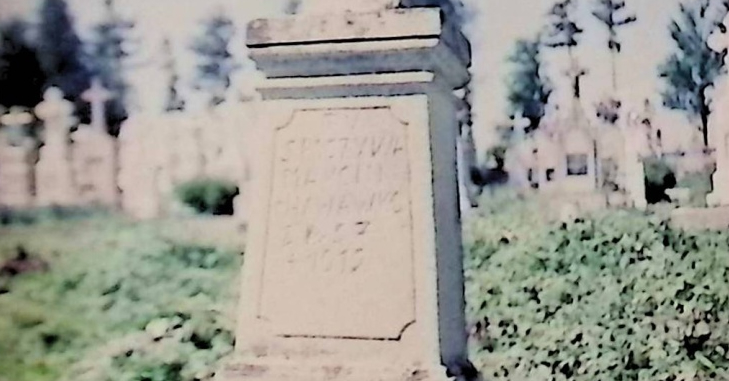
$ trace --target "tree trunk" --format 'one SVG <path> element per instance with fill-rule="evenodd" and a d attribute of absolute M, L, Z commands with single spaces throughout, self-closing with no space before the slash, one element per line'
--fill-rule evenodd
<path fill-rule="evenodd" d="M 708 126 L 709 116 L 711 112 L 710 108 L 707 104 L 707 100 L 704 94 L 705 88 L 701 90 L 699 100 L 701 105 L 700 108 L 700 113 L 702 133 L 704 148 L 709 148 L 708 133 Z"/>

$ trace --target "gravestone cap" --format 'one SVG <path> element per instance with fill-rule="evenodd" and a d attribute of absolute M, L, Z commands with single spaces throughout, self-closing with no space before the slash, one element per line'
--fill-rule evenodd
<path fill-rule="evenodd" d="M 55 120 L 69 122 L 73 109 L 72 103 L 64 99 L 64 94 L 58 87 L 49 87 L 44 94 L 44 101 L 39 104 L 35 109 L 35 113 L 39 119 L 46 121 Z M 69 125 L 72 123 L 65 123 Z"/>
<path fill-rule="evenodd" d="M 0 123 L 4 126 L 14 127 L 18 127 L 23 126 L 29 124 L 33 121 L 33 116 L 23 108 L 15 106 L 10 108 L 9 113 L 0 117 Z"/>

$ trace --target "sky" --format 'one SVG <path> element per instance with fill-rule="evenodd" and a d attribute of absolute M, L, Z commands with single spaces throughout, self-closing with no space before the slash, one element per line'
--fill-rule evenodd
<path fill-rule="evenodd" d="M 506 61 L 517 39 L 533 37 L 544 24 L 545 14 L 554 0 L 463 0 L 472 19 L 465 28 L 473 47 L 474 133 L 481 154 L 494 139 L 493 126 L 508 121 L 506 107 L 506 79 L 512 68 Z M 279 15 L 284 7 L 283 0 L 117 0 L 117 4 L 124 14 L 138 21 L 137 36 L 142 43 L 142 51 L 137 59 L 140 64 L 134 75 L 137 92 L 137 107 L 159 108 L 163 101 L 164 81 L 158 70 L 161 65 L 159 49 L 163 36 L 168 36 L 172 41 L 183 80 L 190 81 L 195 63 L 188 47 L 190 42 L 199 29 L 199 21 L 217 7 L 223 7 L 234 20 L 242 33 L 247 22 L 251 19 Z M 671 51 L 672 44 L 668 31 L 670 20 L 678 11 L 679 0 L 626 0 L 627 8 L 637 15 L 638 21 L 619 32 L 624 48 L 618 62 L 618 83 L 623 101 L 638 108 L 647 97 L 659 104 L 658 95 L 662 85 L 657 76 L 657 67 Z M 577 0 L 579 21 L 584 31 L 576 57 L 590 72 L 583 80 L 583 103 L 587 108 L 610 90 L 609 56 L 606 47 L 607 32 L 591 15 L 591 8 L 596 0 Z M 68 0 L 82 36 L 87 36 L 91 26 L 99 20 L 102 0 Z M 568 83 L 562 72 L 567 68 L 564 51 L 553 51 L 546 55 L 546 68 L 560 98 L 569 92 Z M 38 0 L 0 0 L 0 19 L 19 14 L 32 15 Z M 254 66 L 249 60 L 237 80 L 242 88 L 249 89 Z M 232 47 L 236 56 L 245 61 L 245 47 L 241 33 Z M 194 99 L 194 94 L 188 93 L 188 97 Z M 659 107 L 658 111 L 670 114 Z"/>

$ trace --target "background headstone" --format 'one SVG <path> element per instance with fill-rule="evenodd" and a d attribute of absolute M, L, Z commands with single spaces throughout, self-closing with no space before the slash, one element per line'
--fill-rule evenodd
<path fill-rule="evenodd" d="M 28 208 L 33 206 L 35 196 L 34 165 L 37 159 L 36 143 L 30 138 L 24 135 L 23 129 L 33 121 L 32 115 L 17 108 L 11 108 L 11 112 L 0 117 L 0 124 L 4 127 L 0 131 L 0 206 L 12 208 Z"/>
<path fill-rule="evenodd" d="M 72 103 L 64 99 L 62 90 L 52 87 L 45 92 L 44 99 L 35 109 L 36 116 L 43 121 L 43 139 L 44 145 L 40 148 L 39 159 L 36 168 L 36 204 L 41 207 L 48 206 L 67 206 L 75 204 L 79 201 L 73 178 L 70 150 L 69 131 L 76 121 L 73 116 L 74 108 Z"/>

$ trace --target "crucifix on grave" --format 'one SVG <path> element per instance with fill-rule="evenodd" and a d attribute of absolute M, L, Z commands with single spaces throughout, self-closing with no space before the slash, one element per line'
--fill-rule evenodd
<path fill-rule="evenodd" d="M 581 78 L 589 73 L 584 67 L 580 66 L 578 62 L 574 58 L 571 62 L 570 67 L 563 73 L 570 79 L 573 92 L 573 99 L 580 99 L 581 93 Z"/>
<path fill-rule="evenodd" d="M 59 88 L 51 87 L 44 94 L 44 100 L 35 109 L 35 113 L 38 118 L 44 122 L 46 143 L 52 142 L 55 143 L 62 143 L 67 137 L 68 132 L 75 122 L 73 115 L 73 103 L 64 99 L 63 93 Z"/>
<path fill-rule="evenodd" d="M 92 82 L 92 87 L 82 94 L 82 99 L 91 104 L 91 125 L 94 130 L 106 132 L 106 103 L 113 98 L 113 94 L 105 88 L 99 79 L 95 78 Z"/>
<path fill-rule="evenodd" d="M 12 144 L 19 144 L 23 136 L 23 128 L 31 123 L 34 119 L 32 115 L 21 107 L 11 107 L 8 114 L 0 117 L 0 125 L 8 128 L 7 140 Z"/>

